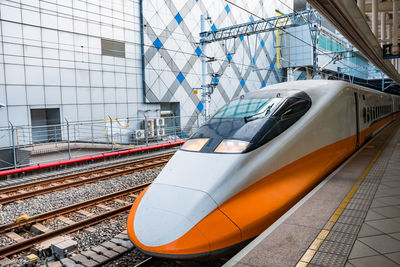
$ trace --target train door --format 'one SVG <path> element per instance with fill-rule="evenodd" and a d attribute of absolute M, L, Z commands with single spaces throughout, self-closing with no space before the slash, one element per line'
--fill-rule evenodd
<path fill-rule="evenodd" d="M 360 145 L 360 128 L 359 113 L 360 115 L 359 104 L 358 93 L 356 92 L 354 92 L 355 103 L 355 107 L 356 125 L 356 147 L 357 149 Z"/>

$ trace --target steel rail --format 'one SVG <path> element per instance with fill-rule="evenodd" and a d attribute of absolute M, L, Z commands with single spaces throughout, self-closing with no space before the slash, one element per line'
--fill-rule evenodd
<path fill-rule="evenodd" d="M 129 165 L 138 164 L 151 160 L 156 160 L 158 159 L 172 156 L 175 152 L 175 151 L 167 153 L 154 157 L 150 157 L 142 159 L 127 163 L 123 163 L 105 167 L 101 168 L 97 168 L 93 170 L 90 170 L 72 174 L 70 174 L 60 177 L 43 180 L 35 182 L 18 185 L 4 188 L 0 188 L 0 194 L 3 194 L 19 190 L 25 188 L 35 186 L 40 186 L 45 185 L 50 183 L 59 182 L 64 180 L 76 178 L 82 176 L 93 174 L 110 170 L 114 170 L 116 168 L 125 167 Z"/>
<path fill-rule="evenodd" d="M 180 145 L 184 143 L 184 141 L 177 141 L 173 142 L 170 142 L 162 144 L 144 147 L 135 148 L 107 153 L 103 153 L 91 156 L 84 157 L 80 158 L 76 158 L 68 160 L 63 160 L 61 161 L 35 165 L 31 166 L 14 169 L 2 171 L 0 171 L 0 177 L 2 176 L 11 175 L 19 173 L 23 173 L 48 168 L 61 166 L 94 160 L 102 159 L 106 158 L 134 153 L 154 150 L 168 147 L 172 147 Z"/>
<path fill-rule="evenodd" d="M 148 257 L 150 258 L 147 258 L 138 263 L 139 264 L 134 265 L 134 267 L 138 267 L 147 265 L 151 263 L 152 260 L 153 262 L 154 258 L 152 257 Z"/>
<path fill-rule="evenodd" d="M 84 178 L 81 180 L 74 181 L 67 183 L 62 184 L 48 187 L 23 193 L 5 197 L 0 199 L 0 204 L 4 204 L 9 203 L 13 201 L 24 199 L 30 197 L 39 195 L 55 191 L 85 184 L 91 183 L 113 177 L 135 172 L 141 171 L 146 169 L 158 167 L 166 164 L 171 156 L 164 156 L 160 157 L 149 160 L 139 162 L 144 165 L 135 166 L 129 169 L 125 169 L 109 173 L 94 177 L 88 178 Z M 63 181 L 64 180 L 72 179 L 71 177 L 67 178 L 64 177 Z M 33 184 L 28 185 L 30 186 L 25 186 L 25 188 L 31 186 L 36 186 Z M 138 162 L 134 163 L 138 165 Z M 104 170 L 100 171 L 104 173 Z M 51 182 L 57 182 L 61 180 L 56 181 Z M 21 188 L 20 186 L 17 187 Z"/>
<path fill-rule="evenodd" d="M 26 226 L 39 222 L 52 218 L 84 208 L 100 203 L 108 201 L 128 194 L 138 192 L 144 189 L 152 183 L 146 183 L 141 185 L 133 187 L 120 191 L 110 194 L 79 203 L 58 209 L 45 213 L 34 216 L 30 218 L 19 223 L 12 223 L 8 224 L 0 225 L 0 233 L 4 233 L 4 232 L 13 230 L 14 229 L 19 229 Z"/>
<path fill-rule="evenodd" d="M 54 237 L 70 233 L 90 226 L 101 222 L 108 219 L 119 215 L 127 211 L 131 208 L 132 204 L 130 204 L 120 208 L 101 214 L 65 227 L 33 237 L 19 242 L 2 248 L 0 248 L 0 259 L 5 257 L 11 255 L 15 254 L 30 248 L 39 243 Z"/>

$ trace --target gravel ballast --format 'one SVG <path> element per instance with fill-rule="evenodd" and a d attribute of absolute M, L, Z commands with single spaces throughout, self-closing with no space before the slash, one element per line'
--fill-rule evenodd
<path fill-rule="evenodd" d="M 162 168 L 162 166 L 144 171 L 102 181 L 77 187 L 42 195 L 34 198 L 30 198 L 20 201 L 4 205 L 0 209 L 0 225 L 3 224 L 11 223 L 12 219 L 22 215 L 23 214 L 27 214 L 31 217 L 43 213 L 88 200 L 109 194 L 152 181 L 157 177 Z"/>
<path fill-rule="evenodd" d="M 91 226 L 95 231 L 88 231 L 84 229 L 80 231 L 70 234 L 74 240 L 78 242 L 78 251 L 82 251 L 89 248 L 89 247 L 96 246 L 106 241 L 110 240 L 115 236 L 126 229 L 126 225 L 128 214 L 126 213 L 125 215 L 117 216 L 108 220 L 106 220 L 98 224 Z"/>

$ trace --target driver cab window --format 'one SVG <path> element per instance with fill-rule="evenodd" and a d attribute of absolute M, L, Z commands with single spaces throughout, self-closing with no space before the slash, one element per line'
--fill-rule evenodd
<path fill-rule="evenodd" d="M 256 117 L 260 117 L 267 116 L 280 102 L 282 98 L 271 98 L 259 99 L 238 99 L 234 100 L 218 111 L 214 116 L 214 118 L 237 118 Z"/>
<path fill-rule="evenodd" d="M 298 116 L 303 114 L 310 108 L 311 104 L 311 102 L 307 100 L 298 98 L 297 98 L 292 97 L 287 99 L 283 105 L 275 112 L 274 117 L 289 118 L 294 116 Z"/>

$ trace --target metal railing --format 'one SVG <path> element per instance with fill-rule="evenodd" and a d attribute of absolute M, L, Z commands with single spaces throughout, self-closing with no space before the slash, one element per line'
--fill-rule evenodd
<path fill-rule="evenodd" d="M 198 118 L 186 117 L 166 117 L 152 118 L 144 116 L 140 117 L 120 119 L 110 117 L 106 119 L 97 121 L 73 122 L 65 121 L 59 124 L 36 126 L 17 126 L 9 123 L 9 127 L 0 128 L 0 170 L 23 167 L 35 164 L 39 164 L 115 151 L 129 149 L 135 147 L 149 146 L 157 144 L 185 139 L 198 129 L 200 123 L 196 123 L 191 127 L 180 127 L 195 118 L 198 122 Z"/>

